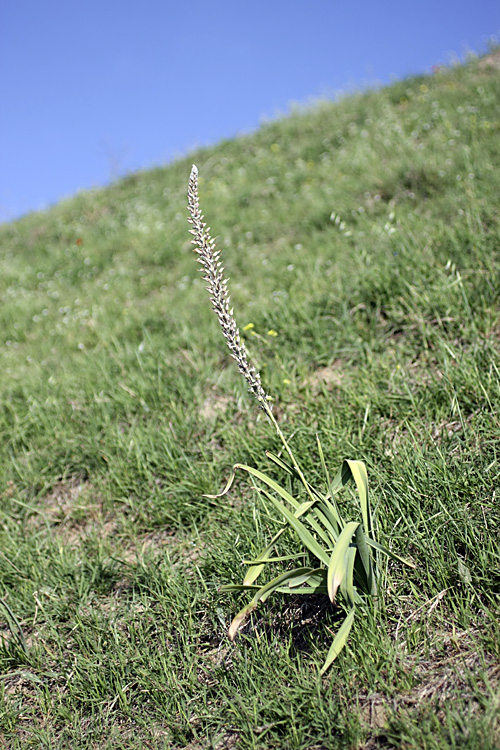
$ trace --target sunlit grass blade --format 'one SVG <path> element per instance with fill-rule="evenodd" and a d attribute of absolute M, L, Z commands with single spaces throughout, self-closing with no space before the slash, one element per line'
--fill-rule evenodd
<path fill-rule="evenodd" d="M 352 538 L 359 524 L 356 522 L 349 522 L 343 530 L 335 546 L 328 564 L 328 574 L 327 578 L 328 594 L 333 603 L 340 583 L 346 572 L 347 566 L 346 554 Z"/>
<path fill-rule="evenodd" d="M 319 673 L 323 675 L 328 669 L 344 647 L 353 624 L 355 612 L 355 607 L 353 607 L 347 616 L 336 635 L 331 645 L 325 662 Z"/>
<path fill-rule="evenodd" d="M 8 615 L 7 620 L 7 625 L 13 638 L 15 638 L 25 655 L 28 655 L 28 649 L 21 626 L 17 618 L 7 603 L 2 599 L 0 601 L 0 605 L 4 608 Z"/>

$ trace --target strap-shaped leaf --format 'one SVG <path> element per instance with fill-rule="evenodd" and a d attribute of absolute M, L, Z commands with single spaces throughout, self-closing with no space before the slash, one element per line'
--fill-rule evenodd
<path fill-rule="evenodd" d="M 353 578 L 354 574 L 354 564 L 357 551 L 356 546 L 350 545 L 347 550 L 346 555 L 346 571 L 340 583 L 340 589 L 349 607 L 353 607 L 358 597 L 354 584 Z"/>
<path fill-rule="evenodd" d="M 278 466 L 289 474 L 292 475 L 298 476 L 298 474 L 294 468 L 283 459 L 270 451 L 266 451 L 265 453 L 268 458 Z"/>
<path fill-rule="evenodd" d="M 325 543 L 331 546 L 335 543 L 338 537 L 337 523 L 335 511 L 330 502 L 314 488 L 306 482 L 308 494 L 315 499 L 304 502 L 295 510 L 295 514 L 298 518 L 313 507 L 311 512 L 308 516 L 307 520 Z M 278 466 L 304 483 L 297 470 L 283 459 L 266 450 L 266 456 Z M 321 507 L 314 507 L 314 500 L 318 500 Z M 323 528 L 326 532 L 326 537 Z"/>
<path fill-rule="evenodd" d="M 262 552 L 258 557 L 252 560 L 243 560 L 242 563 L 247 565 L 254 566 L 264 564 L 286 561 L 291 560 L 297 560 L 298 555 L 296 553 L 288 555 L 279 556 L 273 557 L 264 557 Z M 265 551 L 266 553 L 269 549 L 269 546 Z M 284 532 L 284 529 L 280 530 Z"/>
<path fill-rule="evenodd" d="M 333 495 L 338 493 L 352 478 L 352 473 L 347 461 L 344 460 L 341 467 L 331 485 L 331 494 L 333 500 Z"/>
<path fill-rule="evenodd" d="M 258 604 L 258 600 L 252 599 L 236 616 L 231 623 L 228 633 L 230 640 L 233 641 L 239 628 L 245 621 L 250 613 L 256 608 Z"/>
<path fill-rule="evenodd" d="M 364 530 L 369 537 L 373 539 L 373 531 L 371 513 L 369 501 L 368 486 L 368 478 L 365 464 L 361 461 L 353 460 L 347 460 L 344 462 L 348 465 L 358 490 L 362 514 Z"/>
<path fill-rule="evenodd" d="M 414 569 L 416 568 L 415 564 L 403 558 L 382 545 L 374 540 L 369 538 L 365 536 L 366 543 L 371 547 L 385 554 L 391 558 L 408 566 Z"/>
<path fill-rule="evenodd" d="M 286 586 L 286 591 L 289 591 L 295 579 L 299 579 L 302 585 L 316 569 L 303 567 L 288 571 L 287 571 L 263 586 L 258 593 L 258 597 L 260 601 L 265 602 L 269 596 L 277 590 Z"/>
<path fill-rule="evenodd" d="M 274 547 L 277 540 L 285 530 L 285 528 L 281 528 L 277 533 L 262 553 L 260 553 L 256 561 L 249 563 L 251 566 L 247 571 L 243 583 L 245 585 L 249 585 L 254 583 L 264 569 L 268 557 Z"/>
<path fill-rule="evenodd" d="M 359 555 L 358 556 L 360 563 L 357 567 L 358 573 L 361 567 L 365 592 L 373 595 L 375 592 L 375 583 L 372 563 L 365 535 L 361 526 L 356 529 L 355 540 Z"/>
<path fill-rule="evenodd" d="M 325 662 L 319 673 L 323 675 L 337 657 L 345 645 L 346 642 L 353 624 L 355 612 L 355 607 L 353 607 L 347 616 L 334 639 L 331 645 Z"/>
<path fill-rule="evenodd" d="M 277 465 L 292 475 L 302 483 L 310 496 L 313 496 L 320 500 L 324 499 L 323 495 L 316 489 L 309 484 L 299 473 L 296 468 L 289 464 L 281 457 L 279 457 L 269 451 L 266 451 L 266 456 Z"/>
<path fill-rule="evenodd" d="M 301 585 L 296 588 L 285 585 L 281 585 L 272 592 L 287 594 L 327 594 L 326 575 L 321 578 L 317 577 L 311 575 L 305 585 Z M 227 584 L 219 587 L 220 592 L 256 592 L 263 588 L 258 585 L 251 585 L 247 586 L 240 584 Z M 326 569 L 322 569 L 324 574 L 326 574 Z"/>
<path fill-rule="evenodd" d="M 285 500 L 292 505 L 296 509 L 299 505 L 298 501 L 275 481 L 262 472 L 249 466 L 240 464 L 235 464 L 231 475 L 223 491 L 216 495 L 203 495 L 206 497 L 213 499 L 217 499 L 227 494 L 231 487 L 234 481 L 236 469 L 240 469 L 254 476 L 266 484 L 278 493 Z"/>
<path fill-rule="evenodd" d="M 325 500 L 318 502 L 313 512 L 318 521 L 322 523 L 330 538 L 331 547 L 333 547 L 339 537 L 340 529 L 336 521 L 334 514 L 332 513 L 330 504 L 325 498 Z"/>
<path fill-rule="evenodd" d="M 239 627 L 242 625 L 248 616 L 257 606 L 260 601 L 264 601 L 275 591 L 287 584 L 296 577 L 302 578 L 305 573 L 314 573 L 314 569 L 310 568 L 297 568 L 297 569 L 283 573 L 258 589 L 251 601 L 238 613 L 231 623 L 228 633 L 230 639 L 233 640 Z M 223 590 L 228 590 L 226 586 Z M 234 588 L 229 589 L 234 591 Z"/>
<path fill-rule="evenodd" d="M 294 515 L 298 518 L 306 513 L 317 501 L 316 497 L 314 500 L 304 501 L 306 502 L 301 503 L 294 513 Z"/>
<path fill-rule="evenodd" d="M 326 548 L 330 547 L 332 543 L 330 536 L 311 513 L 307 515 L 306 520 L 316 532 L 320 538 L 324 543 Z M 304 505 L 308 505 L 308 502 L 298 507 L 293 516 L 297 519 L 301 513 L 302 514 L 306 512 L 307 508 L 304 509 Z M 276 499 L 267 492 L 267 490 L 260 488 L 259 492 L 264 495 L 274 504 Z M 311 534 L 312 539 L 316 539 L 312 536 Z M 315 544 L 318 544 L 317 540 Z"/>
<path fill-rule="evenodd" d="M 316 568 L 307 573 L 304 573 L 302 577 L 298 576 L 290 580 L 288 584 L 289 588 L 294 589 L 298 586 L 300 586 L 307 582 L 309 586 L 315 583 L 325 583 L 326 581 L 325 570 L 321 568 Z"/>
<path fill-rule="evenodd" d="M 346 573 L 347 565 L 346 553 L 353 536 L 360 523 L 354 522 L 349 522 L 344 528 L 333 550 L 328 566 L 327 584 L 328 586 L 328 594 L 332 602 L 334 601 L 339 585 Z"/>
<path fill-rule="evenodd" d="M 310 584 L 305 585 L 298 588 L 294 588 L 292 591 L 283 589 L 277 589 L 277 593 L 292 593 L 298 595 L 326 595 L 327 593 L 326 579 L 324 583 Z"/>
<path fill-rule="evenodd" d="M 216 499 L 220 498 L 224 496 L 228 493 L 231 488 L 234 481 L 237 467 L 238 469 L 241 466 L 237 464 L 233 466 L 231 475 L 229 479 L 226 484 L 225 488 L 219 493 L 214 495 L 206 494 L 202 496 L 212 499 Z"/>
<path fill-rule="evenodd" d="M 326 504 L 330 513 L 333 517 L 332 522 L 334 522 L 336 526 L 336 536 L 338 537 L 344 525 L 344 523 L 340 515 L 337 505 L 333 496 L 333 488 L 324 455 L 319 436 L 317 436 L 317 442 L 319 455 L 329 494 L 330 494 L 330 500 L 325 500 L 325 504 Z"/>
<path fill-rule="evenodd" d="M 308 528 L 277 499 L 270 494 L 263 490 L 268 498 L 282 514 L 285 518 L 290 526 L 295 530 L 303 544 L 308 548 L 310 552 L 326 565 L 330 562 L 327 552 L 321 546 L 315 537 L 311 533 Z M 312 523 L 313 519 L 308 519 Z"/>
<path fill-rule="evenodd" d="M 269 476 L 262 472 L 249 466 L 243 465 L 236 465 L 235 468 L 239 468 L 254 476 L 276 492 L 295 509 L 300 508 L 300 503 L 285 489 Z"/>
<path fill-rule="evenodd" d="M 278 588 L 274 589 L 275 592 L 289 594 L 327 594 L 326 577 L 326 569 L 322 568 L 317 568 L 305 577 L 304 584 L 297 587 L 295 587 L 295 581 L 290 581 L 288 586 L 281 586 Z"/>

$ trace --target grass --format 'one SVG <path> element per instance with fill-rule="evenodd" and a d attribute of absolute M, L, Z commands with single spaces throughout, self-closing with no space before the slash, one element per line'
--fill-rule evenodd
<path fill-rule="evenodd" d="M 354 748 L 492 748 L 500 743 L 499 563 L 500 237 L 498 222 L 500 108 L 497 69 L 476 62 L 322 105 L 266 125 L 254 134 L 202 150 L 163 169 L 132 175 L 105 190 L 82 193 L 43 213 L 0 227 L 1 261 L 0 572 L 0 745 L 10 748 Z M 392 561 L 386 565 L 387 588 L 375 622 L 369 612 L 355 622 L 347 645 L 324 678 L 319 675 L 339 619 L 327 597 L 271 598 L 254 614 L 233 645 L 226 636 L 231 619 L 249 598 L 219 588 L 242 577 L 242 562 L 258 555 L 278 528 L 279 514 L 267 510 L 243 480 L 224 499 L 207 499 L 224 487 L 236 460 L 268 472 L 265 450 L 279 452 L 280 443 L 239 379 L 208 303 L 187 232 L 186 187 L 193 159 L 200 169 L 200 199 L 222 253 L 239 324 L 248 349 L 274 402 L 273 412 L 307 476 L 320 485 L 322 472 L 315 439 L 318 432 L 330 472 L 346 457 L 362 459 L 368 467 L 372 500 L 378 508 L 378 539 L 417 565 L 414 571 Z"/>

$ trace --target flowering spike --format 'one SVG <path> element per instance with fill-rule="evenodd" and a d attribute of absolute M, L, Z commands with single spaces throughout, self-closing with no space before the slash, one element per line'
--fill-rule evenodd
<path fill-rule="evenodd" d="M 207 227 L 200 209 L 198 194 L 198 168 L 193 164 L 189 181 L 188 194 L 188 208 L 190 215 L 189 222 L 194 227 L 190 232 L 195 238 L 192 242 L 198 255 L 198 261 L 202 266 L 204 273 L 204 279 L 208 284 L 207 289 L 209 293 L 213 308 L 218 317 L 221 328 L 232 356 L 238 364 L 239 370 L 245 378 L 250 391 L 255 397 L 263 409 L 269 413 L 271 409 L 268 396 L 263 389 L 259 372 L 250 364 L 244 344 L 241 339 L 233 314 L 233 309 L 229 307 L 230 299 L 227 290 L 227 281 L 223 276 L 224 269 L 219 259 L 220 251 L 216 249 L 214 240 L 210 235 L 210 227 Z"/>

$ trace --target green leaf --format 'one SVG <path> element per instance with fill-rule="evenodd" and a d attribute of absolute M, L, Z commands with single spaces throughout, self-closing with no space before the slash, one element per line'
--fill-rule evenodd
<path fill-rule="evenodd" d="M 259 556 L 255 562 L 249 563 L 251 566 L 247 571 L 243 583 L 245 585 L 253 584 L 262 572 L 264 569 L 268 556 L 274 547 L 277 540 L 286 529 L 280 529 L 276 535 L 273 538 L 271 542 Z"/>
<path fill-rule="evenodd" d="M 264 565 L 269 563 L 286 561 L 291 560 L 296 560 L 298 556 L 297 554 L 292 554 L 290 555 L 286 555 L 274 557 L 263 557 L 259 556 L 253 560 L 243 560 L 242 562 L 243 564 L 252 566 L 261 565 L 264 567 Z M 265 553 L 270 549 L 266 548 Z M 280 530 L 284 532 L 284 529 Z M 264 555 L 264 553 L 261 554 Z"/>
<path fill-rule="evenodd" d="M 298 476 L 297 472 L 293 467 L 280 457 L 270 451 L 266 451 L 265 453 L 268 458 L 278 466 L 289 474 L 291 475 Z"/>
<path fill-rule="evenodd" d="M 353 578 L 354 564 L 357 551 L 356 547 L 352 545 L 348 547 L 345 559 L 346 561 L 346 571 L 340 583 L 341 592 L 350 607 L 353 607 L 356 601 L 359 597 L 354 586 Z"/>
<path fill-rule="evenodd" d="M 217 499 L 222 497 L 226 495 L 229 491 L 234 481 L 235 477 L 235 472 L 236 468 L 239 468 L 239 465 L 234 465 L 232 471 L 232 473 L 225 487 L 221 493 L 214 495 L 206 494 L 202 496 L 212 499 Z"/>
<path fill-rule="evenodd" d="M 315 508 L 314 513 L 318 520 L 321 522 L 328 533 L 332 546 L 335 544 L 340 534 L 343 524 L 339 527 L 330 502 L 325 498 L 324 500 L 319 502 Z"/>
<path fill-rule="evenodd" d="M 294 516 L 298 518 L 306 513 L 315 503 L 316 499 L 306 501 L 300 504 L 283 488 L 273 480 L 262 473 L 245 466 L 243 468 L 251 473 L 277 492 L 279 495 L 295 508 Z M 316 532 L 321 538 L 325 544 L 330 545 L 332 541 L 329 535 L 321 526 L 313 514 L 309 514 L 307 520 Z M 273 502 L 273 498 L 264 490 L 259 488 L 259 492 L 263 493 Z M 321 497 L 317 495 L 318 500 Z"/>
<path fill-rule="evenodd" d="M 259 600 L 265 602 L 270 595 L 279 588 L 286 584 L 289 589 L 295 579 L 298 578 L 302 584 L 315 570 L 311 568 L 303 568 L 305 567 L 287 571 L 263 586 L 258 593 Z"/>
<path fill-rule="evenodd" d="M 319 503 L 308 517 L 308 521 L 325 543 L 334 546 L 340 532 L 339 525 L 340 517 L 335 504 L 333 505 L 320 493 L 314 488 L 306 482 L 306 488 L 310 496 L 314 497 Z M 296 469 L 279 457 L 266 450 L 266 455 L 278 466 L 304 483 Z M 295 513 L 297 517 L 301 516 L 314 505 L 314 501 L 309 500 L 303 503 Z M 340 528 L 344 524 L 340 522 Z M 324 528 L 327 535 L 325 535 Z"/>
<path fill-rule="evenodd" d="M 365 535 L 361 526 L 356 529 L 355 539 L 359 555 L 360 564 L 357 569 L 361 568 L 363 579 L 364 588 L 366 593 L 373 594 L 375 593 L 375 583 L 372 563 Z"/>
<path fill-rule="evenodd" d="M 337 657 L 345 645 L 354 621 L 355 607 L 353 607 L 347 616 L 334 639 L 329 650 L 326 660 L 319 673 L 323 675 Z"/>
<path fill-rule="evenodd" d="M 308 548 L 308 550 L 327 566 L 329 562 L 329 558 L 327 553 L 303 523 L 293 514 L 277 499 L 263 490 L 268 498 L 283 515 L 291 527 L 295 530 L 303 544 Z"/>
<path fill-rule="evenodd" d="M 311 570 L 308 572 L 303 574 L 303 576 L 298 576 L 289 581 L 288 586 L 291 588 L 295 588 L 309 581 L 313 578 L 318 578 L 324 581 L 325 575 L 324 577 L 325 569 L 317 568 Z"/>
<path fill-rule="evenodd" d="M 313 569 L 309 574 L 304 574 L 304 580 L 299 584 L 298 580 L 289 581 L 288 586 L 281 586 L 275 590 L 281 593 L 307 594 L 322 593 L 327 593 L 326 584 L 326 569 L 322 568 Z"/>
<path fill-rule="evenodd" d="M 328 574 L 327 578 L 328 592 L 330 598 L 333 603 L 339 586 L 346 572 L 347 566 L 346 553 L 352 538 L 359 525 L 357 522 L 349 522 L 344 528 L 334 548 L 328 564 Z"/>
<path fill-rule="evenodd" d="M 347 461 L 343 461 L 342 465 L 335 478 L 331 486 L 331 494 L 333 500 L 333 495 L 338 493 L 352 478 L 352 473 Z"/>
<path fill-rule="evenodd" d="M 276 492 L 296 510 L 300 507 L 299 502 L 286 490 L 282 487 L 274 480 L 262 472 L 249 466 L 236 464 L 234 468 L 239 468 L 254 476 Z"/>
<path fill-rule="evenodd" d="M 336 527 L 336 538 L 339 535 L 344 525 L 343 521 L 338 510 L 336 503 L 333 497 L 333 489 L 328 469 L 326 464 L 322 447 L 318 435 L 317 437 L 317 444 L 321 462 L 331 500 L 328 502 L 325 498 L 325 503 L 328 507 L 329 512 L 333 517 L 332 521 Z"/>
<path fill-rule="evenodd" d="M 325 583 L 303 586 L 299 588 L 293 589 L 293 591 L 282 589 L 281 588 L 276 590 L 279 593 L 284 593 L 309 596 L 310 595 L 326 595 L 327 593 L 326 581 Z"/>
<path fill-rule="evenodd" d="M 268 451 L 266 451 L 266 456 L 277 465 L 288 473 L 292 475 L 302 483 L 310 496 L 313 496 L 320 500 L 324 499 L 322 494 L 303 479 L 300 475 L 296 468 L 289 464 L 283 459 Z"/>
<path fill-rule="evenodd" d="M 372 539 L 365 537 L 366 543 L 371 547 L 385 554 L 396 561 L 400 562 L 409 567 L 416 569 L 415 564 L 401 557 L 387 548 Z"/>
<path fill-rule="evenodd" d="M 310 568 L 298 568 L 291 571 L 287 571 L 258 589 L 251 601 L 238 613 L 231 623 L 228 634 L 230 639 L 234 640 L 238 628 L 242 625 L 249 615 L 257 606 L 260 601 L 264 601 L 275 591 L 292 580 L 297 577 L 302 578 L 306 572 L 309 574 L 314 573 L 314 569 Z"/>
<path fill-rule="evenodd" d="M 331 546 L 332 541 L 328 533 L 322 527 L 312 513 L 307 515 L 307 521 L 320 537 L 327 547 Z M 310 502 L 309 500 L 299 506 L 293 514 L 295 518 L 298 518 L 309 510 Z M 266 489 L 259 488 L 259 492 L 264 495 L 274 504 L 276 499 L 269 494 Z"/>
<path fill-rule="evenodd" d="M 252 599 L 250 603 L 245 606 L 236 616 L 231 623 L 228 633 L 230 640 L 233 641 L 236 635 L 237 631 L 247 618 L 250 613 L 256 608 L 258 604 L 258 600 Z"/>
<path fill-rule="evenodd" d="M 366 467 L 362 461 L 352 460 L 347 460 L 344 462 L 348 465 L 357 487 L 361 506 L 364 529 L 365 533 L 371 538 L 373 538 L 373 533 L 372 522 L 368 491 L 368 481 Z"/>

